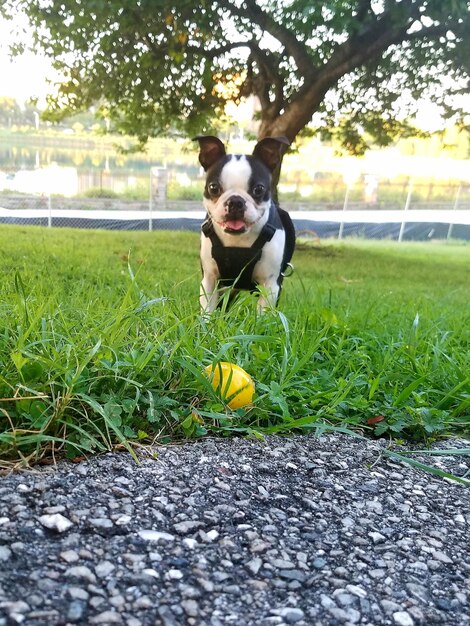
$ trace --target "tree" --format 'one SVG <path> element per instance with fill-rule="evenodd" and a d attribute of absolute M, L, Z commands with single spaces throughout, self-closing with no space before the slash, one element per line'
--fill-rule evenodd
<path fill-rule="evenodd" d="M 57 119 L 98 104 L 98 110 L 113 122 L 115 130 L 136 136 L 142 145 L 150 137 L 176 130 L 194 135 L 209 131 L 227 101 L 255 94 L 260 104 L 259 138 L 271 135 L 286 135 L 291 142 L 307 128 L 314 115 L 318 128 L 337 137 L 350 152 L 360 154 L 367 148 L 366 135 L 383 145 L 411 130 L 402 113 L 415 114 L 421 97 L 434 98 L 444 113 L 462 123 L 468 113 L 461 96 L 469 93 L 470 47 L 470 2 L 466 0 L 284 0 L 212 0 L 171 2 L 159 0 L 47 0 L 7 0 L 3 14 L 24 11 L 35 29 L 35 44 L 55 59 L 55 67 L 65 75 L 65 81 L 49 102 L 48 117 Z"/>
<path fill-rule="evenodd" d="M 4 96 L 0 98 L 0 126 L 10 127 L 14 124 L 20 123 L 21 119 L 21 109 L 19 105 L 14 98 Z"/>

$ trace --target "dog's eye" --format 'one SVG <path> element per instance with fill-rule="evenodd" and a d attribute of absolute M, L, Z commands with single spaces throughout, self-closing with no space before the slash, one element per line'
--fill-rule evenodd
<path fill-rule="evenodd" d="M 213 183 L 209 183 L 207 189 L 208 187 L 209 194 L 213 196 L 219 196 L 221 192 L 221 188 L 220 184 L 216 182 L 211 182 Z"/>
<path fill-rule="evenodd" d="M 261 198 L 264 194 L 266 189 L 264 185 L 260 184 L 256 184 L 253 188 L 253 190 L 252 192 L 254 197 L 256 197 Z"/>

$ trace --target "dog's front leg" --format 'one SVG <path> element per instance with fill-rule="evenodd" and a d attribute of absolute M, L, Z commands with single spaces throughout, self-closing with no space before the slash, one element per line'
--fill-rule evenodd
<path fill-rule="evenodd" d="M 217 306 L 219 298 L 219 291 L 217 288 L 217 277 L 213 274 L 208 274 L 204 273 L 200 288 L 200 302 L 202 313 L 212 313 Z"/>
<path fill-rule="evenodd" d="M 209 314 L 214 311 L 218 304 L 220 295 L 218 287 L 218 283 L 220 276 L 217 264 L 212 256 L 212 244 L 210 240 L 202 234 L 201 238 L 200 257 L 202 273 L 202 281 L 200 287 L 200 303 L 202 314 Z"/>
<path fill-rule="evenodd" d="M 276 278 L 270 277 L 259 284 L 261 288 L 261 294 L 258 300 L 258 310 L 262 312 L 268 309 L 275 307 L 278 301 L 280 289 Z"/>
<path fill-rule="evenodd" d="M 263 311 L 277 306 L 280 293 L 280 288 L 279 281 L 281 270 L 281 263 L 285 242 L 285 232 L 282 230 L 278 230 L 271 241 L 265 244 L 261 259 L 255 267 L 253 278 L 256 283 L 260 288 L 261 295 L 258 301 L 258 310 Z"/>

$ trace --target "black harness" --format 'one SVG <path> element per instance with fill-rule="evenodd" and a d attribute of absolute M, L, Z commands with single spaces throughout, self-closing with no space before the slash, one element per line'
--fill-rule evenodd
<path fill-rule="evenodd" d="M 212 256 L 217 264 L 220 276 L 219 282 L 220 286 L 233 286 L 239 289 L 255 291 L 257 286 L 253 279 L 254 268 L 261 258 L 263 246 L 270 241 L 278 229 L 285 229 L 286 239 L 280 275 L 277 282 L 281 288 L 285 270 L 289 265 L 294 251 L 295 241 L 295 230 L 291 219 L 288 213 L 271 203 L 268 219 L 254 243 L 249 248 L 224 246 L 215 232 L 211 218 L 207 217 L 201 228 L 203 234 L 211 240 L 212 246 Z"/>

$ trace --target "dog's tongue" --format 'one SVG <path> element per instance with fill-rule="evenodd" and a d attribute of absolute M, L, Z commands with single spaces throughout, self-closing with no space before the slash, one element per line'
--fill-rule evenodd
<path fill-rule="evenodd" d="M 224 222 L 224 227 L 236 231 L 244 229 L 246 226 L 245 222 L 242 220 L 228 220 Z"/>

